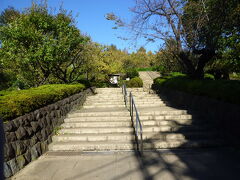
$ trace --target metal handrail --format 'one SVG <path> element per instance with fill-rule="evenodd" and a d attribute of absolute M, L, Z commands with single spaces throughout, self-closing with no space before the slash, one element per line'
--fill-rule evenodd
<path fill-rule="evenodd" d="M 137 142 L 137 149 L 142 155 L 143 150 L 143 146 L 142 129 L 142 125 L 140 120 L 138 111 L 133 97 L 132 92 L 130 92 L 129 97 L 129 108 L 130 114 L 134 129 L 135 134 L 135 138 Z M 124 96 L 124 99 L 126 107 L 128 107 L 127 94 L 126 86 L 125 83 L 122 87 L 122 92 Z M 135 120 L 133 119 L 135 118 Z M 140 140 L 140 144 L 139 142 Z M 135 114 L 135 117 L 134 116 Z"/>

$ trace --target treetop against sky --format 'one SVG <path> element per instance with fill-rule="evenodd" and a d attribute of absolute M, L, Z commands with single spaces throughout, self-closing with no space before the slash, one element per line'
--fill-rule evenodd
<path fill-rule="evenodd" d="M 72 11 L 74 18 L 76 15 L 77 26 L 82 32 L 90 36 L 93 41 L 103 44 L 108 45 L 114 44 L 118 48 L 122 49 L 126 49 L 130 52 L 134 51 L 144 44 L 147 51 L 157 51 L 160 47 L 160 42 L 150 43 L 146 44 L 146 42 L 142 39 L 138 39 L 138 41 L 127 41 L 122 39 L 133 37 L 130 32 L 119 29 L 113 29 L 114 23 L 111 21 L 106 20 L 105 15 L 108 13 L 114 13 L 119 16 L 126 20 L 131 20 L 132 15 L 129 9 L 134 6 L 134 0 L 73 0 L 48 0 L 48 4 L 49 8 L 58 9 L 62 5 L 65 10 Z M 9 6 L 19 10 L 23 10 L 26 8 L 31 6 L 32 0 L 0 0 L 0 11 L 2 11 Z"/>

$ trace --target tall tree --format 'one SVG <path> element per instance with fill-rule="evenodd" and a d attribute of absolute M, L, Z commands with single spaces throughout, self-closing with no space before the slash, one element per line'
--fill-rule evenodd
<path fill-rule="evenodd" d="M 54 14 L 50 14 L 46 4 L 33 4 L 31 8 L 29 8 L 20 14 L 19 17 L 11 21 L 7 21 L 7 25 L 1 26 L 0 29 L 0 37 L 2 44 L 3 63 L 10 68 L 12 68 L 17 72 L 18 76 L 26 82 L 30 86 L 36 86 L 42 84 L 47 83 L 49 78 L 53 77 L 64 83 L 69 83 L 75 81 L 81 73 L 81 69 L 84 59 L 81 55 L 82 49 L 82 46 L 90 39 L 82 35 L 75 25 L 73 17 L 64 10 L 60 9 L 58 13 Z"/>
<path fill-rule="evenodd" d="M 183 67 L 189 75 L 195 78 L 202 78 L 205 65 L 215 56 L 218 49 L 218 44 L 223 32 L 224 28 L 226 28 L 227 21 L 227 17 L 232 13 L 232 9 L 240 3 L 236 0 L 230 0 L 231 2 L 223 0 L 135 0 L 135 6 L 130 10 L 136 15 L 130 23 L 125 23 L 117 16 L 111 13 L 107 15 L 107 20 L 114 20 L 119 27 L 128 27 L 134 33 L 136 37 L 142 36 L 147 38 L 148 41 L 152 41 L 158 39 L 164 40 L 166 42 L 170 39 L 174 39 L 175 43 L 175 51 L 172 52 L 175 57 L 179 59 Z"/>

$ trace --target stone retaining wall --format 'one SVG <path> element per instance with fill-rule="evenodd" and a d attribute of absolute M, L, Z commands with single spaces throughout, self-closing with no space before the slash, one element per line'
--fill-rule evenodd
<path fill-rule="evenodd" d="M 84 103 L 88 94 L 92 94 L 95 89 L 91 88 L 69 97 L 59 101 L 53 104 L 46 106 L 12 120 L 4 123 L 5 138 L 4 153 L 4 174 L 6 178 L 7 178 L 13 175 L 29 163 L 37 158 L 47 151 L 48 145 L 52 140 L 51 138 L 54 134 L 58 126 L 63 123 L 63 121 L 67 114 L 69 112 L 78 106 Z"/>
<path fill-rule="evenodd" d="M 178 91 L 165 88 L 157 89 L 153 87 L 153 88 L 161 97 L 162 98 L 168 102 L 170 106 L 180 107 L 183 108 L 196 111 L 206 118 L 207 119 L 216 125 L 216 128 L 218 128 L 228 140 L 231 144 L 235 144 L 236 146 L 240 146 L 240 140 L 239 142 L 240 136 L 240 106 L 238 105 L 227 103 L 213 99 L 201 96 L 193 95 Z"/>

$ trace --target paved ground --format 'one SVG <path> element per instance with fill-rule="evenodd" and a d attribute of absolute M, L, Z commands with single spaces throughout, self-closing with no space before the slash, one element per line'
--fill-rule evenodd
<path fill-rule="evenodd" d="M 141 78 L 143 81 L 143 88 L 147 91 L 149 91 L 149 87 L 150 89 L 152 84 L 153 84 L 153 80 L 161 75 L 157 72 L 155 71 L 143 71 L 139 72 L 140 79 Z"/>
<path fill-rule="evenodd" d="M 153 179 L 162 180 L 176 180 L 180 179 L 189 180 L 194 180 L 198 179 L 205 180 L 227 180 L 227 179 L 231 180 L 240 179 L 240 174 L 239 176 L 240 169 L 239 156 L 234 149 L 207 149 L 203 150 L 181 150 L 169 151 L 145 152 L 145 153 L 142 159 L 133 152 L 98 153 L 86 153 L 82 154 L 78 153 L 47 153 L 27 166 L 11 179 L 18 180 L 80 180 L 118 180 L 122 179 L 133 180 Z"/>

